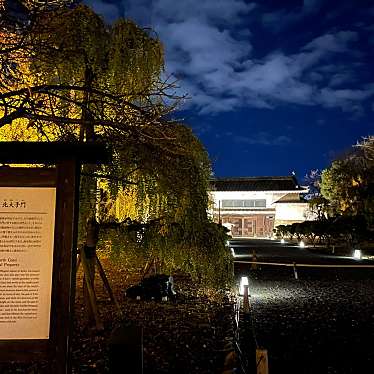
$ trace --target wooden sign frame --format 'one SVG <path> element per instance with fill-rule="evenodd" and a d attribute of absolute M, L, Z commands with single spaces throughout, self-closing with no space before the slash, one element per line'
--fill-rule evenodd
<path fill-rule="evenodd" d="M 0 166 L 0 187 L 56 187 L 55 225 L 54 238 L 52 284 L 49 339 L 22 339 L 0 340 L 0 362 L 25 362 L 46 361 L 50 362 L 50 371 L 56 374 L 66 374 L 71 372 L 70 342 L 72 334 L 72 328 L 75 287 L 78 209 L 80 169 L 81 163 L 86 162 L 92 163 L 105 162 L 110 155 L 103 146 L 88 144 L 65 145 L 60 143 L 27 143 L 1 142 L 0 147 L 0 162 L 17 163 L 52 163 L 56 167 L 46 168 L 32 168 Z"/>

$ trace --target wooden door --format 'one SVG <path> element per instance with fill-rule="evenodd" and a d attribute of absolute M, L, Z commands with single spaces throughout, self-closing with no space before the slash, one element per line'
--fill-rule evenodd
<path fill-rule="evenodd" d="M 258 215 L 256 218 L 256 224 L 257 222 L 256 229 L 256 236 L 259 237 L 264 237 L 265 235 L 265 216 L 261 215 Z"/>
<path fill-rule="evenodd" d="M 267 216 L 265 222 L 265 232 L 266 236 L 272 236 L 274 227 L 274 216 Z"/>
<path fill-rule="evenodd" d="M 247 237 L 251 237 L 255 236 L 256 228 L 256 220 L 252 217 L 247 217 L 243 219 L 243 236 Z"/>
<path fill-rule="evenodd" d="M 242 219 L 240 218 L 231 218 L 231 223 L 233 224 L 232 231 L 233 236 L 242 236 L 243 234 L 243 230 Z"/>
<path fill-rule="evenodd" d="M 228 216 L 230 217 L 222 217 L 222 223 L 229 223 L 232 225 L 231 229 L 231 233 L 233 237 L 243 236 L 242 235 L 242 231 L 243 227 L 242 218 L 238 217 L 232 217 Z"/>

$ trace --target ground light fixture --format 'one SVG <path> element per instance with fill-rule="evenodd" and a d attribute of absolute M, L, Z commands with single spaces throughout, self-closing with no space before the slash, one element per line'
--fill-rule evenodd
<path fill-rule="evenodd" d="M 234 248 L 230 247 L 232 248 L 230 248 L 232 256 L 235 257 L 236 255 L 235 256 L 235 252 Z"/>
<path fill-rule="evenodd" d="M 248 277 L 246 276 L 242 276 L 240 282 L 239 293 L 242 297 L 244 294 L 244 286 L 248 286 L 249 284 Z"/>
<path fill-rule="evenodd" d="M 353 255 L 354 259 L 359 260 L 361 260 L 362 257 L 361 250 L 357 249 L 355 249 L 353 253 Z"/>
<path fill-rule="evenodd" d="M 286 241 L 282 238 L 280 242 L 282 243 L 280 244 L 284 244 L 285 242 Z"/>
<path fill-rule="evenodd" d="M 305 243 L 302 241 L 299 242 L 299 247 L 301 248 L 305 248 Z"/>

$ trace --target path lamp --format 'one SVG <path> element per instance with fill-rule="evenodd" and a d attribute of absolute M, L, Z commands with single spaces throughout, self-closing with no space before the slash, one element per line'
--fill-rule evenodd
<path fill-rule="evenodd" d="M 282 237 L 281 242 L 281 244 L 285 244 L 285 241 Z"/>
<path fill-rule="evenodd" d="M 249 285 L 248 277 L 246 276 L 242 276 L 240 282 L 239 293 L 242 297 L 244 294 L 244 287 Z"/>
<path fill-rule="evenodd" d="M 361 260 L 362 256 L 361 250 L 359 249 L 355 249 L 353 253 L 353 255 L 354 259 L 359 260 Z"/>
<path fill-rule="evenodd" d="M 305 243 L 301 240 L 299 243 L 299 247 L 301 248 L 305 248 Z"/>

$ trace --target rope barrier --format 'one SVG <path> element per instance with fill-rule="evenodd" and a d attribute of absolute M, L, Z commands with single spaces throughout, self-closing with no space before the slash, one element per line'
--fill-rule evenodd
<path fill-rule="evenodd" d="M 253 261 L 244 261 L 240 260 L 234 261 L 235 263 L 248 264 L 252 266 L 262 265 L 279 266 L 292 267 L 294 272 L 295 279 L 298 279 L 297 267 L 304 267 L 327 268 L 374 268 L 374 263 L 373 265 L 365 264 L 358 265 L 346 264 L 303 264 L 305 263 L 298 264 L 295 262 L 290 263 L 268 262 L 259 262 L 255 257 Z M 264 373 L 268 374 L 267 351 L 260 348 L 257 339 L 254 317 L 255 312 L 254 309 L 254 305 L 252 304 L 248 314 L 247 313 L 251 327 L 252 335 L 255 344 L 256 350 L 256 369 L 257 373 Z M 259 368 L 262 363 L 263 367 Z M 250 296 L 248 293 L 248 297 Z"/>
<path fill-rule="evenodd" d="M 310 264 L 288 263 L 274 263 L 270 262 L 248 261 L 242 261 L 238 260 L 237 262 L 235 259 L 234 263 L 252 264 L 254 263 L 260 265 L 280 266 L 293 267 L 295 266 L 300 267 L 311 267 L 332 268 L 374 268 L 374 265 L 363 264 L 361 265 L 336 264 Z"/>

